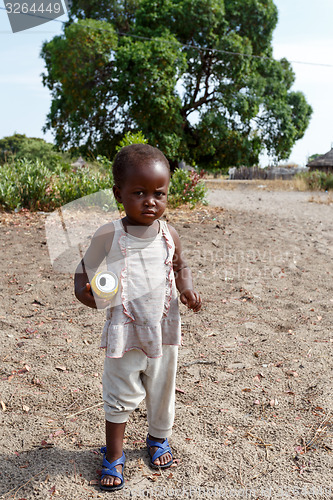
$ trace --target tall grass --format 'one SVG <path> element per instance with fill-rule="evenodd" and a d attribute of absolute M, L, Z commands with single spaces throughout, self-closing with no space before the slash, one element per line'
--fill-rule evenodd
<path fill-rule="evenodd" d="M 327 191 L 333 189 L 333 173 L 329 173 L 318 170 L 297 174 L 297 178 L 298 178 L 305 182 L 309 190 L 322 190 Z"/>

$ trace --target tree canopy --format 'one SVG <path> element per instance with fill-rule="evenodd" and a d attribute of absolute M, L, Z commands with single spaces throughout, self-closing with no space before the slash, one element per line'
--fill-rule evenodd
<path fill-rule="evenodd" d="M 63 34 L 44 44 L 42 54 L 47 67 L 42 81 L 51 90 L 52 102 L 45 129 L 54 129 L 57 146 L 64 148 L 79 147 L 111 157 L 117 145 L 126 132 L 141 130 L 150 143 L 162 149 L 172 163 L 182 159 L 205 168 L 219 168 L 257 163 L 260 152 L 265 150 L 277 159 L 287 159 L 295 142 L 303 136 L 309 122 L 312 110 L 301 92 L 293 91 L 294 73 L 287 59 L 275 60 L 272 55 L 272 34 L 277 22 L 277 10 L 272 0 L 73 0 L 69 20 Z"/>
<path fill-rule="evenodd" d="M 15 135 L 3 137 L 0 141 L 0 165 L 13 162 L 17 160 L 24 159 L 31 161 L 39 160 L 50 166 L 54 166 L 62 160 L 62 156 L 55 149 L 54 145 L 45 141 L 44 139 L 38 138 L 28 137 L 24 134 L 15 133 Z"/>

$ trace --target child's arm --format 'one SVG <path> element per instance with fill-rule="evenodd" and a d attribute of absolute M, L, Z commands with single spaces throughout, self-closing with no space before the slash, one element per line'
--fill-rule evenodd
<path fill-rule="evenodd" d="M 76 270 L 74 279 L 75 295 L 79 301 L 88 307 L 102 309 L 109 305 L 109 301 L 95 297 L 92 292 L 90 282 L 97 270 L 99 266 L 110 250 L 113 238 L 113 224 L 106 224 L 97 230 L 92 239 L 89 247 L 84 257 L 79 264 Z"/>
<path fill-rule="evenodd" d="M 173 262 L 173 267 L 175 275 L 176 286 L 180 294 L 180 301 L 195 312 L 199 311 L 201 308 L 201 298 L 198 292 L 195 291 L 193 287 L 193 283 L 191 271 L 183 257 L 180 239 L 178 233 L 173 227 L 168 225 L 169 230 L 175 244 L 175 250 Z"/>

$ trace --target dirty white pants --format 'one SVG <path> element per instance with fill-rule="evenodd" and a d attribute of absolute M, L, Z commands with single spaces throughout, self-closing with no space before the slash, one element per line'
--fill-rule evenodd
<path fill-rule="evenodd" d="M 175 384 L 177 364 L 178 346 L 172 345 L 163 345 L 163 355 L 158 358 L 148 358 L 141 350 L 133 349 L 128 351 L 120 358 L 105 358 L 103 380 L 103 395 L 105 415 L 106 420 L 115 423 L 122 423 L 126 422 L 131 412 L 137 408 L 142 400 L 146 398 L 148 433 L 152 436 L 158 438 L 165 438 L 171 436 L 174 419 L 175 393 Z"/>

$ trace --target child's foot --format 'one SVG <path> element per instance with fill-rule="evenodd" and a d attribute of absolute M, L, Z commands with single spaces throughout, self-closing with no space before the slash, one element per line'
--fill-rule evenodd
<path fill-rule="evenodd" d="M 113 476 L 109 475 L 105 475 L 101 480 L 100 482 L 102 486 L 112 487 L 113 486 L 119 486 L 122 482 L 120 478 Z M 123 466 L 122 465 L 118 465 L 116 466 L 115 467 L 116 471 L 122 474 L 123 468 Z M 104 467 L 103 467 L 102 472 L 103 474 L 103 471 Z M 108 461 L 111 463 L 109 460 Z"/>
<path fill-rule="evenodd" d="M 164 468 L 170 467 L 173 462 L 173 458 L 170 447 L 168 443 L 167 439 L 160 438 L 156 438 L 148 434 L 147 439 L 147 447 L 151 460 L 151 466 L 159 467 Z M 154 446 L 154 443 L 159 443 L 164 446 Z M 156 451 L 158 456 L 153 460 Z"/>
<path fill-rule="evenodd" d="M 123 452 L 122 457 L 114 460 L 111 456 L 109 461 L 106 454 L 106 449 L 104 446 L 101 450 L 104 455 L 102 467 L 100 485 L 101 489 L 106 490 L 116 490 L 120 489 L 124 486 L 123 471 L 124 466 L 125 462 L 125 456 Z"/>

